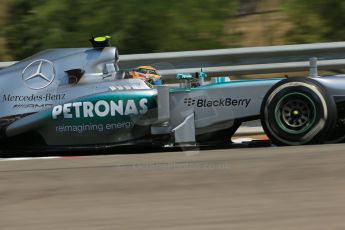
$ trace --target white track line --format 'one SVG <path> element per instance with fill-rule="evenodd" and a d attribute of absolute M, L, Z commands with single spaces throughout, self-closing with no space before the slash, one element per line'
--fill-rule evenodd
<path fill-rule="evenodd" d="M 256 139 L 250 138 L 233 138 L 232 141 L 234 143 L 241 144 L 239 143 L 245 142 L 249 142 L 254 140 Z"/>
<path fill-rule="evenodd" d="M 6 158 L 0 159 L 0 163 L 2 161 L 18 161 L 33 160 L 40 160 L 55 159 L 62 158 L 60 157 L 30 157 L 26 158 L 22 157 L 24 158 L 17 157 L 19 158 Z"/>

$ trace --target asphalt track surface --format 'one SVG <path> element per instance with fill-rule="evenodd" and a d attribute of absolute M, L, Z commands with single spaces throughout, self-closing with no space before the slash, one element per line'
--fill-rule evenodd
<path fill-rule="evenodd" d="M 74 158 L 50 159 L 40 159 L 24 161 L 0 161 L 0 230 L 15 230 L 19 229 L 32 230 L 68 229 L 76 230 L 131 229 L 182 229 L 186 230 L 197 229 L 234 229 L 273 230 L 301 229 L 306 230 L 345 229 L 345 144 L 332 145 L 292 147 L 251 148 L 160 153 L 122 155 L 90 156 Z"/>

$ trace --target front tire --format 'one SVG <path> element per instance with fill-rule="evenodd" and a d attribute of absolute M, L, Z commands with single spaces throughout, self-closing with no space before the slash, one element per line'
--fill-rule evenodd
<path fill-rule="evenodd" d="M 266 95 L 261 106 L 261 120 L 263 128 L 268 136 L 275 145 L 298 145 L 324 143 L 335 130 L 337 118 L 337 112 L 335 103 L 333 99 L 327 92 L 322 85 L 311 79 L 307 78 L 296 78 L 283 80 L 271 88 Z"/>

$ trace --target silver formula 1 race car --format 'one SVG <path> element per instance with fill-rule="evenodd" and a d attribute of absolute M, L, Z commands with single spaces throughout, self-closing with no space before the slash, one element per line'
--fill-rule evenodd
<path fill-rule="evenodd" d="M 59 49 L 43 51 L 0 71 L 1 100 L 0 105 L 0 144 L 2 148 L 46 146 L 49 148 L 61 146 L 70 147 L 81 147 L 132 145 L 147 143 L 165 146 L 229 143 L 233 134 L 244 121 L 260 119 L 265 132 L 273 143 L 279 145 L 298 145 L 342 141 L 345 130 L 345 78 L 340 76 L 247 80 L 232 81 L 225 77 L 214 78 L 212 82 L 207 83 L 203 71 L 194 76 L 187 74 L 178 74 L 176 78 L 182 82 L 179 86 L 163 85 L 154 86 L 142 79 L 128 77 L 118 66 L 119 56 L 116 48 L 109 45 L 109 37 L 92 39 L 93 48 Z"/>

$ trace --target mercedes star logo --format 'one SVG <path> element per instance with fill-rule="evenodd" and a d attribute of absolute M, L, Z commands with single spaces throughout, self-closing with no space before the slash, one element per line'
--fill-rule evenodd
<path fill-rule="evenodd" d="M 55 69 L 54 64 L 50 61 L 44 59 L 40 59 L 35 61 L 34 61 L 25 68 L 22 73 L 22 79 L 29 88 L 36 90 L 42 89 L 50 85 L 53 81 L 55 77 Z"/>

